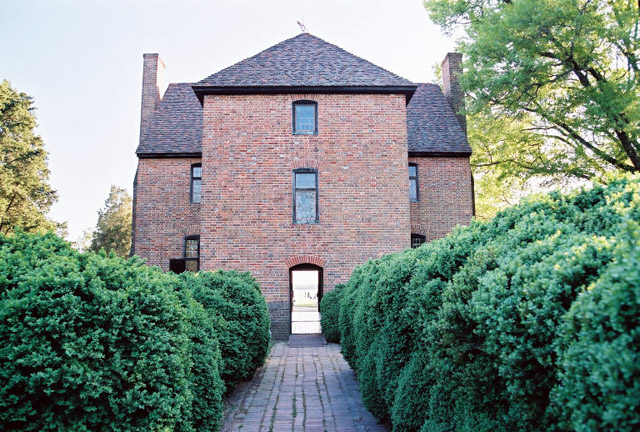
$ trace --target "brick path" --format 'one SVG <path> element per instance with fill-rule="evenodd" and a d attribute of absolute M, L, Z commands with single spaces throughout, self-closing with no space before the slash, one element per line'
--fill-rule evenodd
<path fill-rule="evenodd" d="M 265 365 L 259 369 L 252 382 L 245 387 L 242 397 L 235 408 L 229 413 L 222 430 L 226 432 L 237 431 L 272 431 L 276 432 L 287 431 L 324 432 L 341 431 L 387 431 L 383 425 L 378 424 L 377 420 L 363 405 L 354 373 L 341 355 L 339 345 L 329 344 L 322 347 L 302 348 L 290 348 L 286 342 L 281 342 L 274 345 Z"/>

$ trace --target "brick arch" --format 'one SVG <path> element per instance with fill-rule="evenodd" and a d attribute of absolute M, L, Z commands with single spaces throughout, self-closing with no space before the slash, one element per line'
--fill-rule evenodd
<path fill-rule="evenodd" d="M 200 235 L 200 226 L 198 225 L 192 224 L 190 225 L 182 226 L 181 231 L 184 237 L 191 235 Z"/>
<path fill-rule="evenodd" d="M 322 163 L 316 159 L 308 158 L 301 158 L 295 159 L 290 161 L 290 169 L 292 170 L 300 168 L 308 168 L 319 169 Z"/>
<path fill-rule="evenodd" d="M 294 94 L 289 94 L 289 98 L 291 102 L 291 103 L 302 100 L 305 100 L 317 102 L 318 100 L 318 96 L 317 94 L 309 93 L 298 93 Z"/>
<path fill-rule="evenodd" d="M 326 260 L 322 258 L 312 255 L 298 255 L 289 258 L 285 260 L 285 265 L 289 268 L 301 264 L 313 264 L 318 266 L 324 268 L 326 264 Z"/>
<path fill-rule="evenodd" d="M 419 234 L 423 235 L 428 238 L 429 237 L 428 232 L 427 226 L 422 224 L 411 224 L 411 233 Z"/>

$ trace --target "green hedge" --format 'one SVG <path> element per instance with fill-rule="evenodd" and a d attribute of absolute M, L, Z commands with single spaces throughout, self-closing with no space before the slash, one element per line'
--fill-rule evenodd
<path fill-rule="evenodd" d="M 640 178 L 627 176 L 573 195 L 552 194 L 538 197 L 504 211 L 487 223 L 473 222 L 469 227 L 457 229 L 451 235 L 418 248 L 371 261 L 356 269 L 339 298 L 339 326 L 343 353 L 357 374 L 366 406 L 397 431 L 582 430 L 635 430 L 640 420 L 638 401 L 639 289 L 637 257 L 640 240 Z"/>
<path fill-rule="evenodd" d="M 197 274 L 185 273 L 181 275 L 184 286 L 190 289 L 194 297 L 220 326 L 218 334 L 222 356 L 221 376 L 228 390 L 233 389 L 237 383 L 249 378 L 255 369 L 263 363 L 269 348 L 270 338 L 270 321 L 268 307 L 258 284 L 250 274 L 233 271 L 202 272 Z"/>
<path fill-rule="evenodd" d="M 133 430 L 216 431 L 220 425 L 225 384 L 220 377 L 234 369 L 227 386 L 246 376 L 263 361 L 268 344 L 269 322 L 265 303 L 251 275 L 234 272 L 200 273 L 196 278 L 217 289 L 219 311 L 203 307 L 184 286 L 185 278 L 147 266 L 139 259 L 124 260 L 113 255 L 76 252 L 55 235 L 30 235 L 19 232 L 9 237 L 0 236 L 0 359 L 0 422 L 3 430 Z M 243 350 L 242 362 L 234 364 L 236 359 L 234 349 Z M 240 341 L 230 345 L 229 340 Z"/>
<path fill-rule="evenodd" d="M 320 303 L 319 308 L 321 315 L 321 327 L 327 341 L 338 343 L 340 342 L 339 317 L 340 307 L 340 299 L 341 293 L 345 286 L 344 284 L 337 284 L 333 290 L 324 294 Z"/>
<path fill-rule="evenodd" d="M 0 355 L 3 359 L 0 371 L 0 415 L 4 430 L 89 430 L 112 429 L 147 430 L 176 427 L 184 415 L 188 415 L 193 397 L 189 384 L 190 354 L 189 326 L 186 309 L 161 272 L 148 269 L 137 260 L 127 261 L 101 255 L 81 255 L 70 249 L 66 243 L 52 235 L 36 236 L 19 234 L 9 237 L 0 237 Z"/>
<path fill-rule="evenodd" d="M 188 334 L 192 343 L 191 351 L 192 365 L 189 375 L 190 389 L 193 397 L 190 409 L 180 420 L 177 430 L 184 431 L 214 431 L 218 430 L 222 420 L 223 408 L 222 399 L 225 389 L 225 384 L 221 377 L 222 359 L 221 355 L 217 323 L 210 317 L 201 304 L 196 301 L 188 291 L 180 290 L 178 292 L 184 305 L 187 306 L 187 316 L 190 326 Z"/>
<path fill-rule="evenodd" d="M 578 295 L 567 314 L 560 332 L 559 351 L 559 383 L 555 388 L 552 396 L 564 425 L 580 431 L 605 430 L 618 430 L 625 431 L 640 430 L 640 308 L 640 230 L 637 224 L 630 224 L 628 231 L 621 231 L 621 241 L 617 242 L 614 252 L 615 259 L 598 280 Z"/>

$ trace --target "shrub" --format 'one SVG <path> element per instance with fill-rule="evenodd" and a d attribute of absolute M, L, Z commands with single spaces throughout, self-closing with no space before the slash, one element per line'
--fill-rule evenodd
<path fill-rule="evenodd" d="M 270 338 L 270 323 L 268 307 L 256 281 L 249 273 L 242 273 L 235 271 L 218 271 L 212 272 L 202 272 L 197 274 L 185 273 L 181 275 L 184 286 L 188 287 L 197 301 L 202 304 L 207 312 L 218 324 L 218 337 L 222 358 L 221 376 L 228 390 L 234 388 L 237 383 L 249 378 L 255 369 L 263 363 L 269 348 Z"/>
<path fill-rule="evenodd" d="M 179 289 L 178 294 L 187 311 L 188 333 L 191 343 L 191 353 L 192 366 L 188 376 L 193 399 L 192 403 L 179 422 L 177 430 L 182 431 L 217 431 L 221 424 L 223 409 L 222 397 L 226 387 L 220 376 L 222 361 L 218 340 L 219 322 L 214 322 L 201 304 L 194 300 L 190 292 L 186 290 Z M 182 288 L 181 284 L 176 283 L 177 287 Z"/>
<path fill-rule="evenodd" d="M 600 278 L 579 294 L 570 309 L 564 321 L 559 343 L 556 349 L 558 353 L 559 381 L 552 394 L 552 400 L 563 426 L 578 431 L 608 430 L 623 431 L 640 430 L 640 381 L 640 303 L 640 229 L 638 224 L 630 223 L 629 229 L 621 233 L 622 242 L 614 249 L 615 259 Z"/>
<path fill-rule="evenodd" d="M 175 428 L 189 411 L 192 398 L 189 382 L 189 371 L 192 364 L 185 307 L 159 270 L 150 268 L 137 259 L 127 261 L 111 256 L 77 253 L 60 239 L 52 235 L 29 235 L 19 233 L 10 237 L 0 237 L 0 355 L 3 361 L 0 367 L 0 419 L 4 430 L 154 430 Z"/>
<path fill-rule="evenodd" d="M 340 343 L 339 321 L 340 301 L 340 297 L 345 285 L 343 284 L 337 284 L 333 290 L 324 294 L 320 303 L 319 307 L 321 315 L 321 324 L 322 330 L 328 342 Z"/>
<path fill-rule="evenodd" d="M 632 377 L 637 377 L 638 340 L 637 277 L 635 255 L 639 241 L 628 229 L 640 222 L 640 177 L 627 176 L 569 195 L 555 193 L 530 199 L 497 215 L 493 220 L 458 229 L 447 237 L 418 248 L 370 261 L 356 269 L 340 296 L 339 327 L 343 353 L 358 375 L 364 402 L 382 420 L 389 421 L 395 431 L 578 430 L 635 430 L 640 422 L 637 406 L 638 388 Z M 613 348 L 621 353 L 614 357 Z"/>

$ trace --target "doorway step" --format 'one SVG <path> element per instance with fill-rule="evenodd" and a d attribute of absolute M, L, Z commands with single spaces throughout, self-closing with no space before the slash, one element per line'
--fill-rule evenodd
<path fill-rule="evenodd" d="M 290 336 L 288 344 L 290 348 L 299 348 L 318 347 L 322 347 L 328 344 L 323 334 L 292 334 Z"/>

